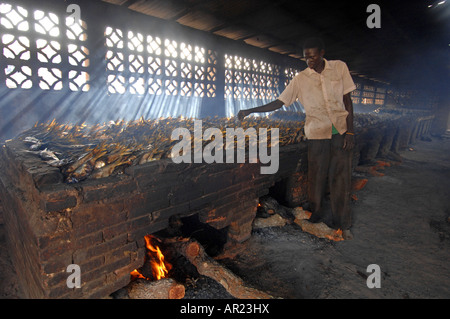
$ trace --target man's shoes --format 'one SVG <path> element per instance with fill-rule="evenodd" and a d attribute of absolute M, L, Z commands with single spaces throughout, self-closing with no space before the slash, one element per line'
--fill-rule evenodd
<path fill-rule="evenodd" d="M 353 235 L 349 229 L 346 229 L 348 230 L 344 230 L 342 233 L 342 236 L 344 240 L 351 240 L 353 239 Z"/>

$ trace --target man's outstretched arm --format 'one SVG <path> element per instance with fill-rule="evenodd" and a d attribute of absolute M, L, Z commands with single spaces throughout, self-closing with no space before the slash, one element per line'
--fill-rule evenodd
<path fill-rule="evenodd" d="M 282 107 L 284 104 L 282 101 L 277 99 L 269 103 L 262 106 L 257 107 L 245 110 L 240 110 L 237 115 L 238 119 L 242 121 L 244 117 L 249 115 L 252 113 L 258 113 L 271 112 L 276 110 Z"/>

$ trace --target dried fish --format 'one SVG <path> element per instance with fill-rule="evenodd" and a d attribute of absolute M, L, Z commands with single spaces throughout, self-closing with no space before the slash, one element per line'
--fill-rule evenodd
<path fill-rule="evenodd" d="M 53 159 L 45 162 L 51 166 L 56 167 L 62 167 L 68 164 L 69 162 L 69 160 L 67 159 L 63 159 L 59 160 Z"/>
<path fill-rule="evenodd" d="M 127 164 L 130 162 L 127 160 L 122 160 L 124 161 L 119 161 L 112 163 L 100 168 L 100 169 L 94 171 L 91 175 L 91 177 L 96 179 L 110 176 L 112 174 L 116 167 L 120 166 L 121 165 Z"/>
<path fill-rule="evenodd" d="M 33 136 L 28 136 L 23 139 L 23 141 L 26 143 L 33 144 L 28 148 L 32 151 L 36 151 L 40 149 L 43 145 L 43 144 L 40 140 Z"/>
<path fill-rule="evenodd" d="M 83 124 L 79 125 L 59 124 L 54 120 L 50 123 L 37 125 L 22 135 L 24 141 L 36 150 L 53 151 L 48 154 L 44 152 L 41 157 L 51 166 L 59 167 L 66 178 L 66 183 L 76 183 L 87 178 L 99 178 L 122 172 L 123 167 L 131 165 L 138 165 L 164 158 L 170 158 L 171 149 L 178 142 L 171 139 L 172 130 L 184 125 L 193 134 L 194 129 L 194 118 L 171 118 L 163 119 L 147 119 L 141 118 L 135 121 L 118 120 L 107 123 L 90 126 Z M 280 132 L 280 146 L 301 142 L 304 137 L 303 130 L 304 116 L 295 112 L 275 113 L 273 117 L 249 117 L 241 122 L 233 118 L 225 118 L 213 117 L 203 119 L 203 130 L 210 128 L 219 128 L 225 138 L 227 128 L 241 127 L 245 130 L 251 127 L 258 128 L 278 127 Z M 198 139 L 203 147 L 212 141 Z M 191 134 L 191 142 L 194 143 L 195 135 Z"/>
<path fill-rule="evenodd" d="M 73 177 L 77 179 L 78 180 L 82 180 L 86 178 L 91 173 L 93 169 L 92 165 L 89 164 L 89 162 L 85 162 L 76 169 L 71 175 Z"/>
<path fill-rule="evenodd" d="M 147 152 L 141 155 L 139 158 L 138 164 L 141 165 L 150 161 L 151 161 L 155 152 L 154 150 Z"/>
<path fill-rule="evenodd" d="M 45 161 L 52 160 L 59 160 L 59 159 L 54 152 L 51 151 L 46 148 L 40 152 L 39 153 L 40 157 Z"/>
<path fill-rule="evenodd" d="M 38 143 L 31 145 L 30 148 L 31 151 L 36 151 L 40 149 L 41 149 L 42 145 L 42 143 L 38 142 Z"/>
<path fill-rule="evenodd" d="M 95 162 L 94 168 L 97 169 L 98 169 L 105 166 L 105 164 L 106 166 L 105 161 L 101 160 L 99 160 Z"/>
<path fill-rule="evenodd" d="M 102 146 L 98 146 L 100 147 L 95 147 L 92 151 L 85 153 L 76 161 L 69 166 L 66 170 L 66 173 L 71 173 L 78 169 L 81 166 L 88 162 L 91 167 L 94 166 L 96 160 L 101 157 L 105 155 L 107 152 L 107 150 L 102 149 Z"/>
<path fill-rule="evenodd" d="M 77 160 L 68 167 L 66 168 L 65 172 L 70 174 L 70 173 L 74 172 L 77 168 L 92 158 L 92 154 L 89 152 L 85 152 L 87 153 L 82 154 Z"/>
<path fill-rule="evenodd" d="M 23 141 L 28 143 L 37 144 L 35 143 L 40 143 L 40 141 L 36 138 L 32 136 L 28 136 L 24 138 Z"/>

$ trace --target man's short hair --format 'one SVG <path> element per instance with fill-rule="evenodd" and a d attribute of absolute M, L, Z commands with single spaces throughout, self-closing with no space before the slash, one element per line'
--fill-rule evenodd
<path fill-rule="evenodd" d="M 324 43 L 322 39 L 317 37 L 313 37 L 306 39 L 303 45 L 303 50 L 308 49 L 314 48 L 318 48 L 319 52 L 323 49 L 325 49 L 325 47 Z"/>

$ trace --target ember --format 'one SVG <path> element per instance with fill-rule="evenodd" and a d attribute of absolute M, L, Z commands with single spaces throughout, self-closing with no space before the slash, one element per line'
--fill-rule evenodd
<path fill-rule="evenodd" d="M 330 240 L 337 241 L 342 241 L 345 239 L 342 236 L 343 233 L 341 229 L 337 229 L 339 230 L 334 230 L 331 235 L 325 235 L 326 238 Z"/>

